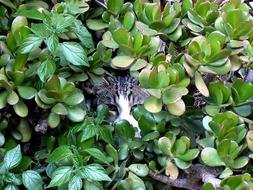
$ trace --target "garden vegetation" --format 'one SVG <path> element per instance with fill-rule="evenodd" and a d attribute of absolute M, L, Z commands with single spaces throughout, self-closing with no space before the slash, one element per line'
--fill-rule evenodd
<path fill-rule="evenodd" d="M 253 54 L 253 27 L 252 8 L 249 3 L 238 0 L 223 1 L 203 0 L 162 1 L 156 0 L 68 0 L 64 1 L 16 0 L 0 0 L 0 190 L 26 189 L 31 190 L 53 189 L 64 190 L 168 190 L 172 189 L 207 190 L 221 189 L 228 190 L 253 190 L 253 181 L 250 175 L 253 171 L 253 115 L 252 111 L 253 99 L 253 72 L 252 68 Z M 138 82 L 139 87 L 149 94 L 143 104 L 133 106 L 131 112 L 141 131 L 137 138 L 135 128 L 126 120 L 109 121 L 112 105 L 96 104 L 97 94 L 93 91 L 108 77 L 120 76 L 133 76 Z"/>

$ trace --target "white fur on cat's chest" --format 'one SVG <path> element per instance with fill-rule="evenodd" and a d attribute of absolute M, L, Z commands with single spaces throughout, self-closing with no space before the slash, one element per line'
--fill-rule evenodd
<path fill-rule="evenodd" d="M 126 120 L 134 127 L 138 129 L 138 131 L 137 131 L 135 136 L 138 137 L 140 137 L 140 130 L 138 124 L 138 123 L 134 118 L 131 113 L 131 108 L 129 100 L 127 98 L 120 94 L 117 100 L 119 115 L 116 121 L 124 119 Z"/>

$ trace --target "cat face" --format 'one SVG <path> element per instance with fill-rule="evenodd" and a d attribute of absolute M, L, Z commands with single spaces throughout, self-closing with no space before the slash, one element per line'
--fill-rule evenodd
<path fill-rule="evenodd" d="M 147 96 L 148 98 L 148 93 L 144 90 L 139 87 L 138 85 L 138 81 L 133 77 L 123 77 L 119 76 L 117 77 L 108 77 L 104 80 L 102 84 L 97 85 L 95 88 L 96 93 L 98 98 L 97 103 L 100 104 L 115 105 L 118 109 L 119 112 L 120 110 L 119 101 L 120 97 L 122 97 L 126 100 L 125 103 L 130 107 L 132 107 L 136 105 L 143 104 L 144 101 Z"/>
<path fill-rule="evenodd" d="M 109 77 L 104 80 L 104 82 L 99 85 L 97 85 L 94 89 L 98 97 L 98 99 L 97 103 L 100 104 L 106 104 L 111 105 L 116 107 L 117 111 L 116 117 L 112 117 L 108 120 L 113 121 L 118 121 L 123 119 L 127 120 L 131 125 L 137 129 L 135 135 L 136 137 L 140 137 L 140 130 L 138 126 L 138 123 L 134 118 L 131 113 L 131 111 L 132 107 L 139 104 L 143 104 L 146 97 L 147 98 L 148 97 L 148 93 L 139 87 L 136 79 L 132 77 L 123 77 L 117 76 L 119 77 Z"/>

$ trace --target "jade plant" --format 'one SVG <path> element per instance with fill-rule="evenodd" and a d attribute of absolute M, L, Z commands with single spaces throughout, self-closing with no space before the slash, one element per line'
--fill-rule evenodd
<path fill-rule="evenodd" d="M 174 0 L 170 1 L 150 0 L 74 0 L 56 1 L 0 0 L 0 182 L 0 189 L 7 190 L 23 189 L 34 190 L 48 189 L 97 190 L 109 189 L 116 190 L 133 190 L 172 189 L 207 190 L 222 189 L 229 190 L 253 188 L 252 172 L 253 146 L 253 122 L 252 118 L 253 76 L 252 62 L 253 58 L 253 22 L 252 5 L 247 1 L 233 0 L 229 1 L 193 0 Z M 126 116 L 124 120 L 115 120 L 124 112 L 113 105 L 99 104 L 99 100 L 107 98 L 96 92 L 109 79 L 117 76 L 130 76 L 135 78 L 136 82 L 147 96 L 141 105 L 130 104 L 134 101 L 133 90 L 125 86 L 110 89 L 116 96 L 109 96 L 114 100 L 106 102 L 129 102 L 131 115 L 138 125 L 140 134 L 135 136 L 136 128 Z"/>

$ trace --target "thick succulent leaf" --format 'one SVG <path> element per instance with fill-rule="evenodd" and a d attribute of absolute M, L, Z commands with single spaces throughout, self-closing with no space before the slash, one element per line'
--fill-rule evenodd
<path fill-rule="evenodd" d="M 207 165 L 212 167 L 219 166 L 224 166 L 225 164 L 220 158 L 218 154 L 216 149 L 212 148 L 204 148 L 201 153 L 201 158 L 203 162 Z"/>
<path fill-rule="evenodd" d="M 200 93 L 206 97 L 210 96 L 209 95 L 209 92 L 207 87 L 202 77 L 199 72 L 195 72 L 195 84 L 197 88 L 200 92 Z"/>
<path fill-rule="evenodd" d="M 145 109 L 146 109 L 151 112 L 153 113 L 157 113 L 161 111 L 162 109 L 162 100 L 160 99 L 155 98 L 157 97 L 151 96 L 149 97 L 145 100 L 144 105 Z"/>
<path fill-rule="evenodd" d="M 163 92 L 162 98 L 164 103 L 167 104 L 171 104 L 176 102 L 181 99 L 181 97 L 187 94 L 188 94 L 188 89 L 183 87 L 172 86 L 170 87 Z"/>

